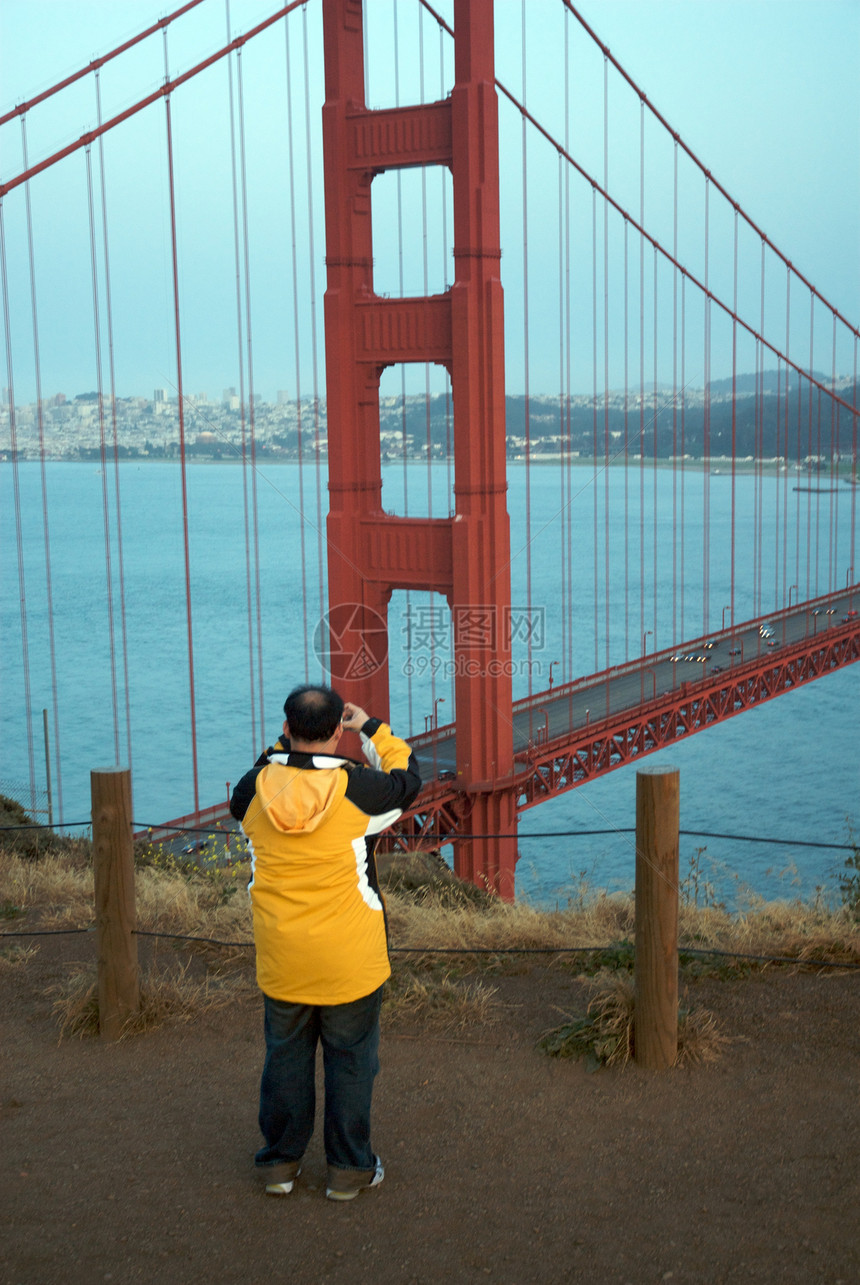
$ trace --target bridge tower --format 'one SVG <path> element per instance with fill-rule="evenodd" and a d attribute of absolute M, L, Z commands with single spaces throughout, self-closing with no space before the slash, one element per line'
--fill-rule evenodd
<path fill-rule="evenodd" d="M 323 116 L 327 284 L 325 303 L 330 510 L 327 524 L 329 599 L 333 654 L 343 647 L 344 630 L 353 640 L 354 667 L 337 675 L 343 693 L 384 716 L 389 708 L 388 669 L 374 666 L 372 644 L 362 663 L 361 645 L 387 626 L 389 597 L 395 588 L 444 592 L 453 615 L 458 784 L 464 822 L 454 855 L 456 873 L 512 898 L 517 839 L 517 831 L 513 771 L 510 615 L 510 537 L 506 490 L 503 300 L 500 273 L 497 100 L 494 79 L 493 0 L 455 0 L 455 86 L 444 102 L 372 111 L 365 106 L 362 0 L 323 0 L 326 94 Z M 442 519 L 398 517 L 383 513 L 378 386 L 383 369 L 398 362 L 441 362 L 450 373 L 453 400 L 454 516 Z M 385 169 L 447 164 L 453 177 L 455 283 L 436 296 L 389 299 L 374 295 L 370 184 Z"/>

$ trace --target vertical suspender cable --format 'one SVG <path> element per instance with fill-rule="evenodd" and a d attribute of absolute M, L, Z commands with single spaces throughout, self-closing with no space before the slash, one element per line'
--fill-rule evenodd
<path fill-rule="evenodd" d="M 249 455 L 247 438 L 242 293 L 242 275 L 239 230 L 239 202 L 236 148 L 235 105 L 232 57 L 226 59 L 228 83 L 231 162 L 231 182 L 233 217 L 233 236 L 240 422 L 243 499 L 243 515 L 245 562 L 245 589 L 247 624 L 249 679 L 249 703 L 252 752 L 256 757 L 265 741 L 262 708 L 258 719 L 254 654 L 253 578 L 251 560 L 251 502 L 249 498 Z M 225 0 L 228 43 L 231 37 L 231 28 L 229 0 Z M 307 631 L 305 631 L 305 648 L 307 648 Z"/>
<path fill-rule="evenodd" d="M 239 128 L 243 258 L 244 274 L 246 364 L 248 375 L 248 415 L 251 461 L 251 526 L 253 543 L 254 599 L 256 632 L 258 700 L 261 734 L 261 743 L 265 726 L 260 565 L 258 488 L 257 480 L 255 394 L 252 336 L 250 256 L 249 250 L 248 195 L 243 77 L 240 47 L 236 52 L 237 80 L 239 115 Z"/>
<path fill-rule="evenodd" d="M 425 361 L 425 441 L 427 452 L 427 507 L 429 516 L 433 517 L 433 485 L 430 384 L 430 363 Z M 423 297 L 427 297 L 429 293 L 429 265 L 427 199 L 427 166 L 420 167 L 422 202 L 422 267 Z M 419 7 L 418 14 L 419 61 L 419 101 L 422 106 L 426 102 L 424 55 L 424 9 Z"/>
<path fill-rule="evenodd" d="M 797 458 L 797 468 L 800 468 L 802 457 L 803 388 L 802 379 L 798 376 L 797 401 L 797 436 L 796 446 Z M 795 510 L 796 515 L 795 522 L 795 582 L 800 583 L 800 547 L 801 543 L 800 530 L 800 503 L 799 498 Z M 786 564 L 783 581 L 783 599 L 785 596 L 785 586 L 788 582 L 787 563 Z M 787 503 L 786 505 L 786 521 L 787 519 Z"/>
<path fill-rule="evenodd" d="M 818 470 L 819 458 L 818 452 L 813 450 L 813 415 L 814 393 L 811 377 L 808 381 L 807 450 L 811 465 L 813 454 L 815 458 L 815 481 L 819 483 L 820 475 Z M 806 596 L 810 597 L 812 584 L 811 571 L 812 541 L 812 494 L 810 491 L 807 506 L 806 567 Z M 810 334 L 809 371 L 811 375 L 814 370 L 814 347 L 815 295 L 810 292 Z M 819 488 L 816 484 L 815 496 L 816 512 L 816 528 L 820 501 Z M 796 583 L 800 583 L 799 576 Z"/>
<path fill-rule="evenodd" d="M 307 6 L 302 7 L 304 68 L 306 150 L 309 244 L 310 297 L 314 426 L 317 549 L 318 569 L 318 610 L 320 619 L 324 616 L 325 593 L 325 563 L 323 537 L 322 494 L 321 489 L 320 412 L 318 357 L 318 341 L 314 221 L 315 217 L 313 171 L 311 149 L 311 131 L 309 53 L 308 46 Z M 320 660 L 320 672 L 324 677 L 324 671 Z"/>
<path fill-rule="evenodd" d="M 10 423 L 10 439 L 18 576 L 18 591 L 21 629 L 24 706 L 27 730 L 27 743 L 31 810 L 35 811 L 36 801 L 35 765 L 33 730 L 30 715 L 32 705 L 31 692 L 27 605 L 22 520 L 22 511 L 15 403 L 8 274 L 3 203 L 0 197 L 0 275 L 2 286 L 6 365 Z"/>
<path fill-rule="evenodd" d="M 703 433 L 703 601 L 702 634 L 708 634 L 710 586 L 709 582 L 710 560 L 710 440 L 711 364 L 711 313 L 709 287 L 709 227 L 710 205 L 710 179 L 706 176 L 705 185 L 704 297 L 704 410 Z"/>
<path fill-rule="evenodd" d="M 297 451 L 299 507 L 299 532 L 303 623 L 304 669 L 305 682 L 310 681 L 309 649 L 307 559 L 303 449 L 301 356 L 296 209 L 296 186 L 294 165 L 295 145 L 290 44 L 290 24 L 288 20 L 284 22 L 287 101 L 289 199 L 291 240 L 291 269 L 293 309 Z"/>
<path fill-rule="evenodd" d="M 454 511 L 453 496 L 453 465 L 452 414 L 450 380 L 446 373 L 445 383 L 446 425 L 446 452 L 447 494 L 449 498 L 449 516 L 453 516 Z M 449 245 L 447 191 L 450 176 L 447 167 L 442 167 L 443 188 L 442 205 L 442 245 L 443 267 L 443 287 L 446 293 L 450 286 L 449 273 Z M 440 26 L 439 33 L 439 93 L 438 97 L 441 101 L 445 94 L 444 30 Z M 454 680 L 452 675 L 451 685 L 452 693 L 452 710 L 454 707 L 453 702 Z"/>
<path fill-rule="evenodd" d="M 446 370 L 445 377 L 445 454 L 446 494 L 449 499 L 449 517 L 454 517 L 454 439 L 452 435 L 452 416 L 454 412 L 451 401 L 451 379 Z M 451 179 L 446 167 L 442 169 L 442 288 L 449 291 L 451 282 L 451 248 L 449 242 L 449 228 L 447 224 L 447 185 Z M 442 99 L 445 94 L 445 32 L 441 26 L 438 35 L 438 97 Z M 452 721 L 456 715 L 456 682 L 454 672 L 451 672 L 449 698 Z"/>
<path fill-rule="evenodd" d="M 761 615 L 761 605 L 763 573 L 763 465 L 764 443 L 764 350 L 761 339 L 757 337 L 755 348 L 756 355 L 755 372 L 756 381 L 754 443 L 753 449 L 754 461 L 754 538 L 753 615 Z M 766 245 L 761 238 L 760 303 L 760 335 L 764 336 L 765 322 Z M 778 414 L 777 410 L 777 433 L 778 429 Z"/>
<path fill-rule="evenodd" d="M 814 575 L 814 597 L 819 595 L 819 573 L 821 553 L 821 532 L 820 528 L 821 490 L 820 485 L 816 490 L 816 521 L 814 559 L 813 563 Z M 816 417 L 819 479 L 821 464 L 821 444 L 822 394 L 820 387 L 816 391 L 816 401 L 817 413 Z"/>
<path fill-rule="evenodd" d="M 408 443 L 406 365 L 401 363 L 401 434 L 404 510 L 404 515 L 409 516 L 408 481 Z M 398 270 L 400 297 L 405 296 L 403 226 L 403 198 L 402 187 L 403 171 L 399 168 L 395 171 L 396 177 L 396 188 L 398 236 Z M 394 64 L 395 106 L 399 108 L 401 104 L 400 91 L 398 0 L 392 0 L 393 10 Z M 409 699 L 409 726 L 412 727 L 412 683 L 410 678 L 408 683 Z M 409 612 L 410 596 L 407 590 L 407 613 Z"/>
<path fill-rule="evenodd" d="M 111 416 L 111 432 L 114 455 L 114 492 L 120 625 L 126 731 L 126 759 L 129 769 L 133 768 L 128 653 L 128 636 L 126 607 L 121 492 L 119 462 L 119 452 L 111 280 L 107 212 L 106 181 L 104 154 L 104 135 L 100 134 L 98 142 L 104 266 L 104 287 Z M 102 123 L 99 71 L 95 71 L 98 125 Z"/>
<path fill-rule="evenodd" d="M 660 580 L 658 562 L 659 547 L 658 518 L 659 505 L 658 496 L 659 410 L 658 361 L 658 253 L 656 245 L 653 251 L 653 399 L 654 403 L 653 422 L 653 468 L 652 472 L 653 486 L 652 504 L 653 508 L 653 615 L 652 619 L 655 649 L 657 645 L 658 613 L 658 587 Z"/>
<path fill-rule="evenodd" d="M 832 591 L 835 587 L 836 552 L 838 543 L 839 490 L 837 488 L 834 500 L 830 506 L 829 521 L 828 577 L 827 582 L 828 591 Z M 838 427 L 839 422 L 837 410 L 834 401 L 830 397 L 830 449 L 831 477 L 838 488 L 840 470 L 839 461 L 840 455 Z M 834 313 L 832 319 L 832 342 L 831 387 L 835 389 L 837 370 L 836 364 L 837 320 Z"/>
<path fill-rule="evenodd" d="M 565 436 L 566 457 L 562 468 L 564 492 L 564 512 L 566 525 L 562 528 L 562 541 L 566 564 L 567 608 L 564 623 L 567 630 L 566 675 L 569 682 L 575 673 L 573 655 L 574 626 L 573 569 L 573 542 L 572 409 L 572 342 L 571 319 L 571 251 L 570 220 L 571 216 L 570 165 L 564 164 L 565 179 L 564 264 L 564 328 L 566 337 L 565 348 L 565 373 L 564 378 L 566 413 Z M 570 153 L 569 13 L 565 9 L 565 151 Z"/>
<path fill-rule="evenodd" d="M 425 424 L 427 511 L 429 516 L 433 518 L 433 479 L 430 384 L 430 362 L 424 362 L 425 387 L 424 397 L 425 405 Z M 427 209 L 427 166 L 421 166 L 422 219 L 422 280 L 423 297 L 427 297 L 429 292 L 428 224 Z M 419 101 L 422 106 L 425 102 L 424 32 L 424 10 L 420 7 L 418 15 L 419 81 Z M 430 697 L 434 711 L 438 710 L 436 702 L 436 657 L 437 629 L 430 627 Z M 434 742 L 434 777 L 437 773 L 436 746 Z M 435 620 L 437 613 L 434 606 L 430 620 Z"/>
<path fill-rule="evenodd" d="M 184 414 L 184 400 L 180 314 L 177 227 L 171 108 L 171 96 L 165 93 L 166 142 L 169 198 L 175 346 L 176 357 L 183 530 L 189 689 L 189 703 L 194 809 L 195 813 L 199 812 L 199 787 L 196 724 L 196 706 L 190 561 L 186 444 Z M 165 81 L 169 80 L 167 61 L 167 35 L 164 31 Z"/>
<path fill-rule="evenodd" d="M 784 452 L 785 468 L 783 472 L 786 488 L 790 453 L 789 437 L 790 429 L 791 382 L 790 352 L 791 320 L 791 269 L 786 266 L 786 330 L 785 353 L 786 360 L 785 379 L 784 434 Z M 787 564 L 787 515 L 788 497 L 787 488 L 781 496 L 779 470 L 775 478 L 776 499 L 775 562 L 774 607 L 779 601 L 780 536 L 783 569 Z M 783 523 L 780 531 L 780 519 Z"/>
<path fill-rule="evenodd" d="M 604 297 L 603 314 L 604 368 L 604 539 L 605 665 L 608 670 L 610 662 L 610 473 L 609 370 L 609 204 L 604 198 L 603 205 L 603 291 Z M 604 57 L 604 190 L 609 191 L 608 167 L 609 163 L 608 86 L 608 58 Z"/>
<path fill-rule="evenodd" d="M 793 373 L 788 363 L 789 350 L 786 346 L 786 368 L 784 418 L 784 448 L 785 464 L 781 489 L 777 478 L 778 507 L 777 538 L 777 565 L 779 566 L 781 535 L 781 561 L 783 581 L 787 580 L 788 542 L 788 483 L 790 454 L 791 410 L 793 389 L 791 382 Z M 791 274 L 789 269 L 787 276 L 789 291 Z M 778 595 L 775 591 L 774 606 L 779 600 Z M 787 319 L 787 332 L 790 325 Z M 778 587 L 778 570 L 776 587 Z"/>
<path fill-rule="evenodd" d="M 28 247 L 29 274 L 33 336 L 34 366 L 41 481 L 43 541 L 45 567 L 47 618 L 52 697 L 54 774 L 57 788 L 58 818 L 61 825 L 63 818 L 62 778 L 61 769 L 58 684 L 53 606 L 54 602 L 48 502 L 47 473 L 45 454 L 43 403 L 41 381 L 41 366 L 35 269 L 35 259 L 29 182 L 24 186 Z M 23 166 L 28 169 L 28 153 L 26 131 L 26 114 L 21 116 Z"/>
<path fill-rule="evenodd" d="M 88 202 L 94 337 L 97 388 L 105 560 L 107 613 L 108 621 L 112 708 L 113 714 L 115 764 L 120 764 L 120 747 L 114 612 L 114 597 L 111 542 L 110 514 L 101 349 L 102 345 L 100 315 L 99 285 L 98 281 L 91 146 L 87 146 L 85 150 Z"/>
<path fill-rule="evenodd" d="M 730 590 L 731 618 L 734 619 L 735 611 L 736 532 L 737 520 L 736 497 L 737 423 L 737 325 L 738 303 L 738 212 L 736 207 L 734 215 L 733 260 L 733 306 L 732 329 L 732 402 L 731 425 L 731 506 L 730 529 Z"/>
<path fill-rule="evenodd" d="M 630 656 L 630 614 L 629 499 L 629 220 L 625 217 L 623 223 L 624 238 L 623 246 L 624 315 L 623 368 L 624 401 L 623 416 L 624 460 L 624 603 L 624 656 Z"/>
<path fill-rule="evenodd" d="M 785 453 L 785 461 L 787 467 L 787 427 L 787 410 L 783 420 L 783 399 L 787 408 L 788 401 L 788 385 L 787 362 L 784 395 L 783 391 L 783 363 L 778 359 L 777 372 L 777 404 L 776 467 L 774 479 L 775 503 L 774 554 L 774 563 L 778 566 L 780 528 L 779 524 L 780 512 L 780 472 L 779 463 L 781 448 Z M 759 606 L 758 614 L 762 614 L 764 584 L 762 584 L 762 602 Z M 764 580 L 764 568 L 761 579 Z M 783 423 L 786 430 L 783 434 Z"/>
<path fill-rule="evenodd" d="M 563 674 L 567 674 L 566 653 L 568 604 L 566 594 L 567 581 L 566 550 L 564 535 L 566 526 L 565 463 L 566 458 L 564 428 L 564 364 L 565 342 L 564 291 L 564 212 L 563 159 L 559 153 L 557 169 L 558 219 L 558 310 L 559 332 L 559 385 L 558 408 L 560 457 L 559 480 L 559 509 L 561 524 L 561 598 L 562 668 Z"/>
<path fill-rule="evenodd" d="M 598 310 L 597 261 L 598 257 L 597 234 L 597 204 L 596 190 L 593 186 L 592 191 L 592 472 L 593 534 L 593 587 L 594 609 L 594 658 L 595 672 L 601 668 L 600 661 L 599 635 L 600 627 L 599 596 L 599 498 L 598 475 L 600 452 L 599 445 L 598 350 Z"/>
<path fill-rule="evenodd" d="M 673 288 L 673 353 L 672 396 L 672 597 L 671 638 L 673 642 L 679 637 L 677 630 L 677 608 L 679 564 L 678 549 L 678 441 L 677 437 L 678 345 L 678 215 L 678 170 L 679 150 L 676 138 L 673 149 L 673 256 L 674 262 L 672 270 Z M 683 567 L 683 553 L 679 563 Z M 683 529 L 681 529 L 681 539 L 683 542 Z"/>
<path fill-rule="evenodd" d="M 681 401 L 680 430 L 680 449 L 683 460 L 686 461 L 686 283 L 686 274 L 682 272 L 681 287 L 681 346 L 680 369 Z M 685 625 L 685 572 L 686 566 L 684 537 L 686 529 L 686 469 L 682 467 L 680 521 L 682 536 L 680 595 L 679 600 L 679 634 L 676 642 L 686 638 Z"/>
<path fill-rule="evenodd" d="M 571 606 L 568 594 L 568 571 L 566 531 L 569 520 L 567 486 L 566 488 L 568 453 L 565 426 L 565 353 L 568 338 L 565 325 L 565 295 L 564 182 L 565 165 L 560 155 L 558 161 L 558 277 L 559 351 L 559 397 L 558 402 L 560 459 L 559 476 L 559 510 L 561 523 L 560 540 L 561 568 L 561 655 L 563 682 L 571 673 L 568 663 L 569 644 L 568 640 Z"/>
<path fill-rule="evenodd" d="M 408 441 L 408 414 L 406 364 L 401 362 L 400 369 L 401 416 L 401 449 L 404 516 L 409 516 L 409 464 Z M 398 167 L 395 172 L 398 239 L 398 271 L 399 293 L 401 298 L 405 296 L 405 266 L 403 224 L 403 171 Z M 395 105 L 398 109 L 401 105 L 400 77 L 398 0 L 392 0 Z M 407 679 L 407 726 L 414 730 L 414 714 L 413 699 L 414 691 L 412 667 L 410 664 Z M 407 589 L 405 599 L 406 620 L 412 622 L 412 592 Z M 411 642 L 411 624 L 408 636 Z M 434 756 L 437 749 L 434 742 Z"/>
<path fill-rule="evenodd" d="M 446 370 L 444 379 L 445 387 L 445 420 L 446 492 L 448 499 L 448 513 L 451 518 L 454 514 L 454 478 L 453 469 L 452 404 L 450 377 Z M 447 186 L 451 176 L 445 166 L 442 170 L 443 185 L 442 198 L 442 245 L 443 267 L 443 288 L 447 292 L 450 287 L 450 265 L 447 201 Z M 444 31 L 440 26 L 439 33 L 439 100 L 443 98 L 446 92 L 445 85 Z M 456 717 L 456 679 L 452 669 L 449 694 L 451 721 Z"/>
<path fill-rule="evenodd" d="M 638 437 L 639 462 L 639 558 L 640 566 L 639 589 L 640 618 L 639 623 L 639 635 L 644 641 L 645 633 L 645 239 L 640 232 L 639 239 L 639 431 Z M 640 177 L 639 226 L 644 229 L 645 207 L 645 108 L 644 99 L 640 99 Z"/>
<path fill-rule="evenodd" d="M 857 561 L 857 480 L 857 422 L 857 365 L 857 355 L 860 351 L 860 340 L 855 334 L 854 343 L 854 377 L 851 384 L 853 390 L 851 400 L 855 412 L 851 417 L 851 545 L 848 551 L 851 561 L 848 565 L 848 570 L 851 574 L 851 583 L 855 582 L 859 565 Z"/>
<path fill-rule="evenodd" d="M 526 578 L 527 582 L 526 590 L 528 626 L 528 694 L 532 695 L 532 640 L 531 619 L 532 595 L 531 508 L 531 453 L 530 408 L 529 333 L 529 272 L 528 249 L 528 160 L 526 118 L 522 118 L 522 193 L 523 253 L 523 301 L 524 323 L 523 351 L 524 355 L 525 471 Z M 522 33 L 522 89 L 524 106 L 527 99 L 527 58 L 525 4 L 523 0 L 521 25 Z"/>

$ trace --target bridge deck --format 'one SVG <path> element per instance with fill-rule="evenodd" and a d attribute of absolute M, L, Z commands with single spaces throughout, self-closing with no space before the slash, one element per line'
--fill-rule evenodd
<path fill-rule="evenodd" d="M 860 659 L 860 617 L 853 603 L 860 598 L 860 587 L 849 588 L 639 659 L 516 702 L 513 709 L 515 767 L 509 782 L 517 791 L 517 808 L 523 810 L 760 703 Z M 425 784 L 417 803 L 399 822 L 392 842 L 411 846 L 427 834 L 455 836 L 459 827 L 459 793 L 456 775 L 456 727 L 453 723 L 412 738 Z M 236 828 L 224 803 L 165 823 L 165 832 L 212 825 Z"/>
<path fill-rule="evenodd" d="M 518 790 L 518 809 L 524 809 L 713 724 L 860 658 L 860 614 L 853 614 L 860 590 L 850 588 L 642 658 L 517 702 L 513 711 L 515 768 L 512 782 Z M 444 818 L 456 796 L 456 730 L 453 724 L 412 739 L 426 784 L 414 813 L 424 829 L 452 824 Z M 772 637 L 761 632 L 769 626 Z"/>

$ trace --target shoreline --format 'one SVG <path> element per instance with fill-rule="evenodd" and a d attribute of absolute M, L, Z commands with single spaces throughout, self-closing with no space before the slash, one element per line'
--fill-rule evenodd
<path fill-rule="evenodd" d="M 520 456 L 507 458 L 508 467 L 549 466 L 567 460 L 569 467 L 591 470 L 620 469 L 703 472 L 707 469 L 711 476 L 724 477 L 754 475 L 759 472 L 769 475 L 784 475 L 787 481 L 793 478 L 827 483 L 821 492 L 834 493 L 843 485 L 852 488 L 860 486 L 860 480 L 823 470 L 819 473 L 769 458 L 757 460 L 748 458 L 733 463 L 731 457 L 712 456 L 706 461 L 700 457 L 659 459 L 630 457 L 626 460 L 614 458 L 607 463 L 602 457 L 576 456 L 570 457 L 557 453 L 542 453 L 527 461 Z M 116 461 L 110 456 L 106 461 L 108 466 L 178 465 L 183 462 L 177 457 L 129 456 Z M 327 456 L 299 461 L 296 457 L 263 456 L 257 459 L 255 467 L 293 465 L 301 464 L 310 467 L 327 460 Z M 185 464 L 196 466 L 242 466 L 242 460 L 236 457 L 224 458 L 190 456 L 186 457 Z M 93 468 L 101 473 L 101 461 L 92 459 L 87 460 L 48 455 L 44 459 L 45 464 L 66 464 Z M 403 468 L 404 461 L 399 459 L 382 460 L 382 469 Z M 430 462 L 435 466 L 454 465 L 454 456 L 433 458 Z M 427 466 L 428 460 L 410 456 L 405 462 L 409 466 Z M 42 461 L 36 457 L 17 460 L 20 465 L 41 465 Z M 820 491 L 818 486 L 803 486 L 802 490 Z M 0 457 L 0 465 L 15 462 Z"/>

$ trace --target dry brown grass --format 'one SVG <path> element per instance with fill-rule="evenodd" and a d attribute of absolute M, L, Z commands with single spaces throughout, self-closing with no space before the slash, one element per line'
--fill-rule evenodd
<path fill-rule="evenodd" d="M 139 1010 L 124 1024 L 120 1039 L 150 1031 L 167 1022 L 187 1021 L 203 1013 L 214 1011 L 256 995 L 256 990 L 249 976 L 207 976 L 196 978 L 190 976 L 191 961 L 185 965 L 172 971 L 148 970 L 141 975 Z M 78 970 L 49 992 L 54 996 L 53 1011 L 60 1028 L 60 1038 L 98 1035 L 99 1025 L 96 969 L 91 967 Z"/>
<path fill-rule="evenodd" d="M 93 879 L 87 853 L 78 845 L 74 849 L 51 851 L 35 860 L 22 855 L 16 850 L 7 849 L 0 851 L 0 903 L 16 908 L 19 915 L 31 916 L 37 912 L 40 928 L 88 927 L 93 921 Z"/>
<path fill-rule="evenodd" d="M 495 1018 L 494 988 L 464 974 L 528 968 L 530 956 L 505 952 L 531 950 L 582 975 L 612 966 L 617 980 L 588 1016 L 614 1027 L 633 961 L 634 907 L 632 896 L 598 894 L 576 897 L 567 908 L 544 912 L 525 902 L 506 904 L 457 880 L 436 855 L 394 859 L 384 881 L 392 946 L 423 948 L 426 954 L 394 956 L 394 973 L 386 1008 L 388 1020 L 416 1020 L 451 1029 Z M 252 987 L 253 950 L 229 944 L 214 945 L 177 940 L 184 937 L 212 938 L 221 944 L 252 941 L 247 866 L 215 867 L 209 864 L 188 868 L 150 845 L 137 852 L 136 895 L 139 930 L 167 936 L 152 943 L 155 968 L 142 986 L 146 999 L 137 1029 L 146 1029 L 159 1020 L 184 1020 Z M 808 968 L 825 959 L 856 965 L 860 960 L 860 923 L 847 909 L 795 902 L 753 903 L 745 912 L 732 914 L 717 905 L 696 905 L 688 896 L 680 906 L 680 949 L 723 952 L 733 958 L 681 956 L 685 973 L 736 976 L 767 964 L 734 959 L 733 954 L 792 957 Z M 0 908 L 13 930 L 92 927 L 93 921 L 91 857 L 87 842 L 62 840 L 36 857 L 8 848 L 0 851 Z M 79 973 L 56 999 L 58 1019 L 65 1034 L 82 1032 L 93 1027 L 94 977 Z M 714 1043 L 706 1016 L 686 1014 L 688 1058 L 703 1060 Z M 0 969 L 20 968 L 37 956 L 34 946 L 3 947 Z M 163 966 L 176 960 L 176 950 L 195 957 L 203 978 Z M 694 1036 L 704 1051 L 694 1055 Z"/>
<path fill-rule="evenodd" d="M 10 974 L 35 959 L 38 953 L 38 946 L 13 945 L 0 947 L 0 977 Z"/>
<path fill-rule="evenodd" d="M 391 979 L 386 988 L 383 1015 L 387 1022 L 406 1021 L 417 1021 L 424 1025 L 431 1024 L 435 1030 L 461 1030 L 472 1025 L 486 1025 L 496 1020 L 498 1013 L 496 1000 L 497 988 L 476 980 L 462 980 L 448 972 L 430 971 L 419 973 L 406 966 L 394 965 Z"/>
<path fill-rule="evenodd" d="M 514 948 L 566 952 L 606 947 L 616 950 L 626 944 L 632 963 L 632 944 L 635 937 L 634 899 L 631 895 L 598 893 L 590 898 L 577 899 L 569 908 L 543 912 L 524 901 L 506 905 L 493 898 L 457 901 L 454 889 L 437 896 L 432 863 L 424 886 L 416 894 L 397 891 L 386 894 L 393 944 L 451 951 L 472 947 L 502 952 Z M 860 925 L 845 907 L 831 908 L 821 903 L 781 902 L 758 902 L 739 914 L 712 905 L 700 906 L 683 901 L 679 909 L 679 940 L 682 950 L 736 952 L 742 955 L 786 956 L 804 961 L 823 959 L 851 964 L 860 962 Z M 417 873 L 413 868 L 412 885 L 418 885 Z"/>
<path fill-rule="evenodd" d="M 500 953 L 513 948 L 566 952 L 631 942 L 636 934 L 632 896 L 599 894 L 577 899 L 569 908 L 545 911 L 522 901 L 507 905 L 456 879 L 432 857 L 396 858 L 386 879 L 386 902 L 393 946 L 449 951 L 476 949 Z M 796 902 L 755 902 L 743 913 L 681 901 L 679 923 L 681 948 L 795 957 L 805 961 L 823 958 L 850 963 L 860 962 L 860 924 L 846 908 Z M 160 866 L 150 861 L 136 870 L 137 926 L 147 932 L 216 938 L 228 942 L 252 940 L 250 904 L 247 894 L 248 865 L 184 867 L 171 860 Z M 0 903 L 19 927 L 52 928 L 89 927 L 93 924 L 92 875 L 88 843 L 65 841 L 35 861 L 8 849 L 0 851 Z"/>
<path fill-rule="evenodd" d="M 631 975 L 603 970 L 589 981 L 593 994 L 584 1017 L 575 1017 L 546 1033 L 539 1042 L 539 1048 L 552 1056 L 563 1058 L 584 1058 L 590 1069 L 626 1065 L 635 1055 L 635 1006 L 634 983 Z M 678 1018 L 678 1045 L 675 1066 L 700 1065 L 716 1061 L 729 1041 L 720 1031 L 715 1016 L 705 1009 L 680 1006 Z"/>

